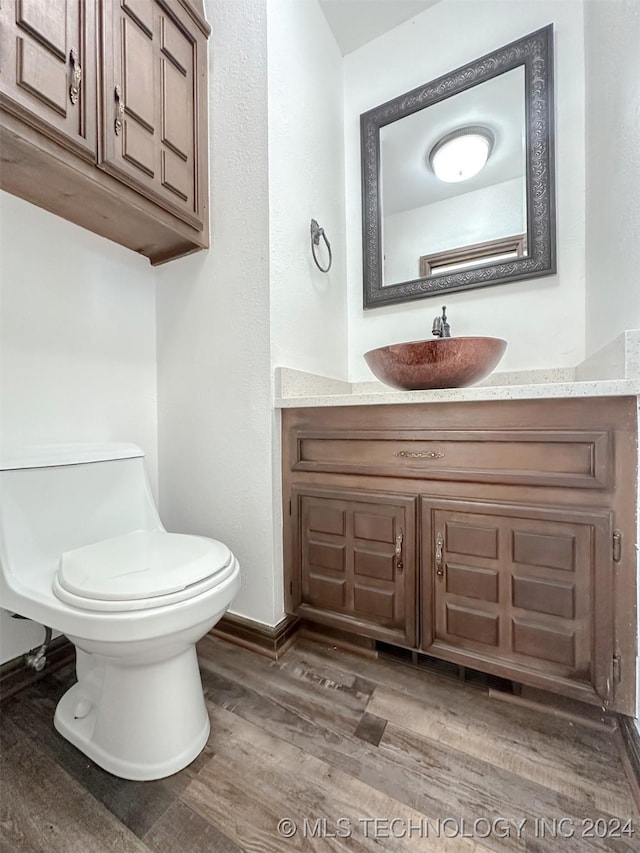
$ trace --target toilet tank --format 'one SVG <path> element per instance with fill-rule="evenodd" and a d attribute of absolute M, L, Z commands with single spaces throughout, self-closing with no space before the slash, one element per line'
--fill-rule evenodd
<path fill-rule="evenodd" d="M 31 573 L 55 573 L 60 556 L 63 552 L 131 531 L 163 529 L 152 496 L 144 467 L 144 452 L 134 444 L 110 443 L 101 445 L 75 444 L 41 446 L 2 454 L 0 461 L 0 541 L 1 585 L 7 590 Z"/>

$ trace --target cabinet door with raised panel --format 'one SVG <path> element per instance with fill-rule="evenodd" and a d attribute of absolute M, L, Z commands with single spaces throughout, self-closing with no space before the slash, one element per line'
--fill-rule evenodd
<path fill-rule="evenodd" d="M 100 166 L 194 228 L 201 229 L 205 223 L 207 135 L 206 106 L 202 101 L 206 88 L 206 37 L 197 30 L 180 0 L 114 0 L 103 5 L 103 43 L 102 130 Z"/>
<path fill-rule="evenodd" d="M 422 500 L 422 568 L 423 592 L 422 649 L 454 662 L 592 701 L 597 696 L 606 704 L 612 701 L 614 664 L 612 587 L 611 526 L 609 514 L 502 504 Z"/>
<path fill-rule="evenodd" d="M 372 637 L 413 647 L 416 641 L 416 618 L 415 497 L 338 490 L 332 491 L 294 488 L 292 494 L 294 572 L 290 594 L 294 612 L 327 624 L 351 630 Z"/>
<path fill-rule="evenodd" d="M 15 115 L 29 125 L 87 160 L 96 161 L 95 106 L 95 0 L 3 0 L 0 4 L 0 104 L 4 110 Z"/>

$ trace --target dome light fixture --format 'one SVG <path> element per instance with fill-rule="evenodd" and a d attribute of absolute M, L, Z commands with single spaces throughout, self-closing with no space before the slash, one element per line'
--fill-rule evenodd
<path fill-rule="evenodd" d="M 434 173 L 439 180 L 450 183 L 465 181 L 479 173 L 485 165 L 492 152 L 495 140 L 493 133 L 488 128 L 481 126 L 467 126 L 448 133 L 438 140 L 432 148 L 428 156 L 429 163 Z"/>

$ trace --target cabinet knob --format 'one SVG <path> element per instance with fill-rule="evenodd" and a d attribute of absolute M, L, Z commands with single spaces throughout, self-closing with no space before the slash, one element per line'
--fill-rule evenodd
<path fill-rule="evenodd" d="M 403 573 L 404 567 L 402 556 L 403 536 L 403 531 L 401 530 L 398 534 L 396 538 L 395 549 L 395 553 L 396 569 L 399 574 Z"/>
<path fill-rule="evenodd" d="M 123 122 L 125 110 L 124 101 L 123 103 L 121 87 L 117 84 L 114 90 L 114 97 L 116 104 L 116 116 L 114 124 L 114 128 L 116 136 L 120 135 L 123 127 Z"/>
<path fill-rule="evenodd" d="M 69 89 L 69 95 L 71 104 L 74 105 L 78 102 L 80 85 L 82 80 L 82 69 L 79 62 L 79 55 L 76 48 L 72 47 L 70 51 L 70 55 L 69 59 L 72 73 L 71 78 L 71 83 Z"/>
<path fill-rule="evenodd" d="M 443 553 L 444 539 L 443 534 L 439 532 L 436 537 L 435 559 L 436 571 L 437 576 L 443 577 L 444 573 L 443 558 Z"/>

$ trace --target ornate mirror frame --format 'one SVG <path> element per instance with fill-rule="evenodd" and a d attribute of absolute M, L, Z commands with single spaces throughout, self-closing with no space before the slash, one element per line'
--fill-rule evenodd
<path fill-rule="evenodd" d="M 364 113 L 360 116 L 362 176 L 364 309 L 439 295 L 445 292 L 458 291 L 550 275 L 556 272 L 555 187 L 554 161 L 553 28 L 551 24 L 430 82 Z M 383 286 L 381 185 L 380 178 L 380 131 L 382 127 L 520 66 L 524 66 L 525 76 L 527 225 L 527 255 L 498 263 L 491 263 L 465 270 Z"/>

